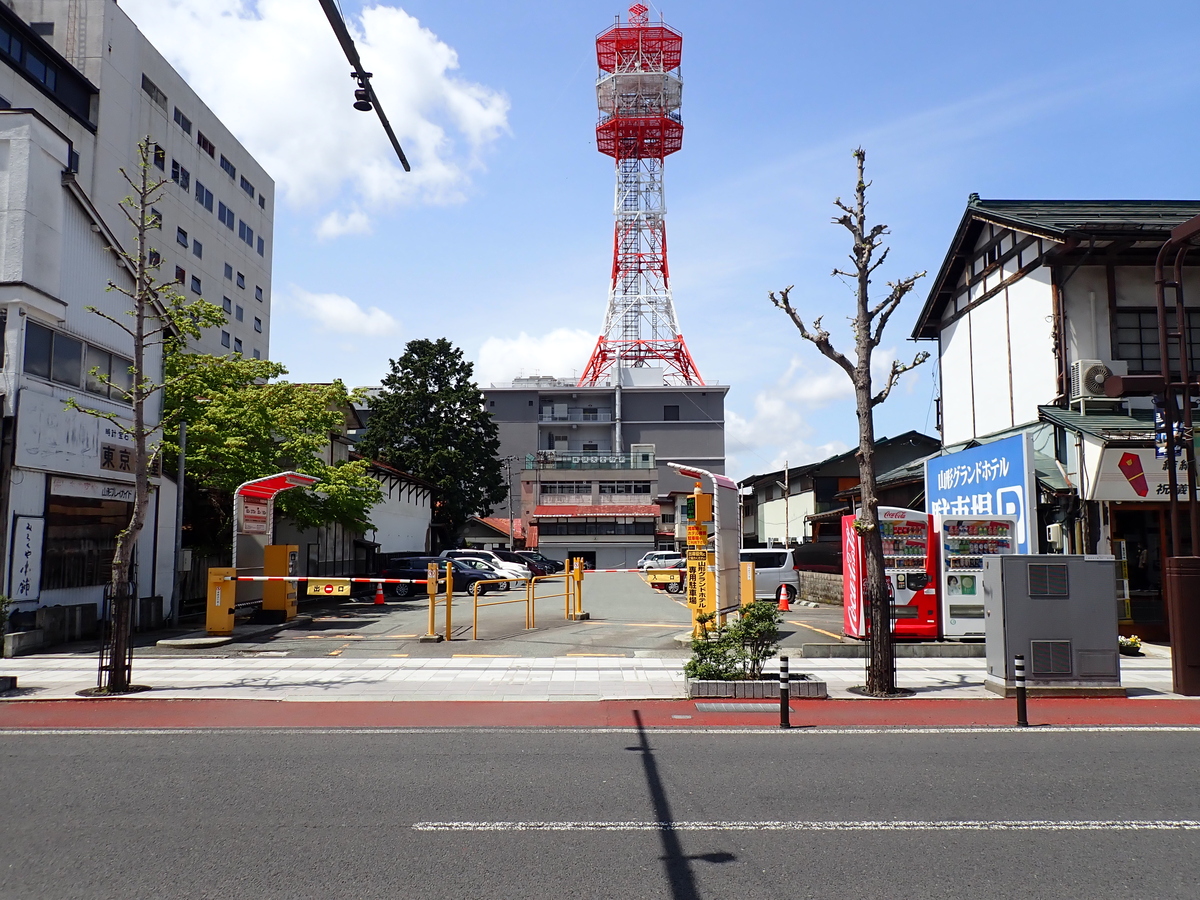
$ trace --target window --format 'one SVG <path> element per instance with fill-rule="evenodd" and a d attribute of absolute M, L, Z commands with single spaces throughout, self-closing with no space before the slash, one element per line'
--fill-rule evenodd
<path fill-rule="evenodd" d="M 190 286 L 192 291 L 197 294 L 202 294 L 201 280 L 198 276 L 192 275 Z"/>
<path fill-rule="evenodd" d="M 238 288 L 245 289 L 245 277 L 243 273 L 239 272 L 236 275 L 236 283 Z"/>
<path fill-rule="evenodd" d="M 238 226 L 238 232 L 239 238 L 253 248 L 254 240 L 254 231 L 243 221 L 239 219 Z"/>
<path fill-rule="evenodd" d="M 214 198 L 212 192 L 205 187 L 199 180 L 197 180 L 195 194 L 196 201 L 208 211 L 212 213 Z"/>
<path fill-rule="evenodd" d="M 265 210 L 266 204 L 266 199 L 265 195 L 261 194 L 259 196 L 259 205 L 261 209 Z"/>
<path fill-rule="evenodd" d="M 1116 358 L 1128 361 L 1130 374 L 1156 374 L 1161 372 L 1160 353 L 1158 339 L 1157 312 L 1153 309 L 1118 309 L 1115 314 L 1116 338 Z M 1200 311 L 1189 310 L 1187 314 L 1189 357 L 1190 363 L 1194 362 L 1200 349 Z M 1178 370 L 1178 343 L 1176 339 L 1169 342 L 1169 354 L 1173 369 Z M 1173 310 L 1167 310 L 1167 326 L 1170 331 L 1175 331 L 1175 315 Z"/>
<path fill-rule="evenodd" d="M 162 214 L 157 209 L 152 207 L 150 211 L 151 213 L 151 226 L 157 229 L 162 229 Z"/>
<path fill-rule="evenodd" d="M 109 392 L 108 380 L 111 374 L 112 358 L 111 354 L 96 347 L 88 346 L 86 351 L 85 368 L 85 389 L 89 392 L 107 396 Z"/>
<path fill-rule="evenodd" d="M 232 281 L 233 275 L 233 269 L 230 264 L 226 263 L 224 266 L 224 278 Z"/>
<path fill-rule="evenodd" d="M 261 286 L 256 286 L 255 291 L 255 297 L 257 301 L 262 302 L 263 300 L 263 290 Z"/>
<path fill-rule="evenodd" d="M 662 513 L 660 518 L 664 525 L 671 525 L 676 523 L 676 513 Z"/>
<path fill-rule="evenodd" d="M 192 240 L 192 251 L 194 256 L 198 258 L 202 258 L 203 252 L 203 248 L 202 243 L 198 240 Z"/>
<path fill-rule="evenodd" d="M 666 421 L 678 421 L 680 418 L 679 409 L 679 405 L 664 405 L 663 420 Z"/>
<path fill-rule="evenodd" d="M 231 339 L 229 332 L 225 331 L 221 331 L 221 343 L 223 347 L 229 348 Z"/>
<path fill-rule="evenodd" d="M 243 352 L 243 343 L 241 339 L 235 338 L 233 344 L 234 342 L 234 351 L 239 354 Z"/>
<path fill-rule="evenodd" d="M 185 282 L 186 276 L 186 272 L 182 267 L 176 266 L 175 271 L 175 281 L 181 285 Z"/>
<path fill-rule="evenodd" d="M 228 174 L 231 179 L 236 177 L 236 167 L 223 155 L 220 156 L 220 167 Z"/>
<path fill-rule="evenodd" d="M 651 494 L 651 484 L 647 481 L 600 481 L 599 486 L 599 494 Z"/>
<path fill-rule="evenodd" d="M 222 202 L 218 202 L 218 219 L 230 229 L 234 228 L 235 217 L 233 211 Z"/>
<path fill-rule="evenodd" d="M 54 331 L 31 320 L 27 320 L 25 346 L 24 372 L 50 380 L 77 387 L 81 385 L 84 343 Z"/>
<path fill-rule="evenodd" d="M 253 358 L 257 360 L 262 358 L 261 357 L 260 349 L 256 348 L 252 351 Z"/>
<path fill-rule="evenodd" d="M 263 331 L 261 318 L 255 316 L 254 321 L 254 328 L 255 332 L 260 333 Z"/>
<path fill-rule="evenodd" d="M 540 487 L 541 494 L 590 494 L 592 487 L 590 481 L 562 481 L 558 482 L 543 482 Z"/>
<path fill-rule="evenodd" d="M 56 87 L 57 77 L 57 71 L 37 54 L 27 50 L 25 57 L 25 68 L 35 79 L 45 85 L 49 90 L 54 91 Z"/>
<path fill-rule="evenodd" d="M 30 23 L 31 28 L 35 34 L 44 37 L 53 37 L 55 28 L 53 22 L 40 21 Z"/>
<path fill-rule="evenodd" d="M 255 195 L 255 189 L 251 182 L 249 182 L 243 175 L 240 179 L 240 188 L 247 193 L 249 197 L 253 199 Z"/>
<path fill-rule="evenodd" d="M 50 494 L 47 499 L 46 509 L 42 590 L 63 589 L 105 585 L 109 581 L 118 535 L 128 524 L 132 504 L 123 501 L 62 496 Z"/>
<path fill-rule="evenodd" d="M 190 119 L 184 115 L 178 107 L 174 107 L 174 122 L 179 125 L 184 132 L 190 135 L 192 128 L 192 123 Z"/>
<path fill-rule="evenodd" d="M 259 237 L 257 240 L 257 253 L 261 256 L 265 256 L 265 243 L 263 238 Z"/>
<path fill-rule="evenodd" d="M 167 107 L 168 101 L 167 95 L 149 78 L 143 72 L 141 80 L 141 85 L 144 92 L 158 105 L 165 111 Z"/>
<path fill-rule="evenodd" d="M 190 190 L 190 174 L 188 170 L 173 159 L 172 162 L 172 180 L 176 182 L 184 190 Z"/>
<path fill-rule="evenodd" d="M 215 145 L 201 132 L 197 131 L 197 145 L 211 157 L 213 157 L 215 153 Z"/>
<path fill-rule="evenodd" d="M 232 300 L 228 297 L 222 297 L 222 304 L 223 308 L 226 313 L 232 313 Z"/>
<path fill-rule="evenodd" d="M 165 149 L 156 143 L 153 149 L 153 164 L 159 169 L 165 171 Z"/>
<path fill-rule="evenodd" d="M 235 311 L 235 317 L 238 322 L 244 321 L 244 309 L 241 305 L 237 305 Z"/>
<path fill-rule="evenodd" d="M 189 246 L 189 239 L 187 231 L 180 227 L 181 228 L 177 228 L 177 233 L 176 237 L 177 243 L 185 248 Z"/>
<path fill-rule="evenodd" d="M 148 262 L 151 267 L 158 267 L 161 263 L 161 254 L 156 250 L 150 250 L 148 254 Z"/>

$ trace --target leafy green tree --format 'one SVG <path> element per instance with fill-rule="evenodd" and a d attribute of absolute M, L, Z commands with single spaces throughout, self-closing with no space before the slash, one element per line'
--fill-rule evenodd
<path fill-rule="evenodd" d="M 391 371 L 383 380 L 381 390 L 372 402 L 372 412 L 359 451 L 432 483 L 437 490 L 435 517 L 455 539 L 471 516 L 484 512 L 507 495 L 498 455 L 498 430 L 473 379 L 473 364 L 464 360 L 462 351 L 444 338 L 434 341 L 423 339 L 409 341 L 401 358 L 390 362 Z"/>
<path fill-rule="evenodd" d="M 383 499 L 379 484 L 369 473 L 369 460 L 358 460 L 331 464 L 322 458 L 332 434 L 342 432 L 353 397 L 340 380 L 329 384 L 307 384 L 273 380 L 286 373 L 286 368 L 275 362 L 234 356 L 220 357 L 179 352 L 169 354 L 166 361 L 168 425 L 163 445 L 168 457 L 178 453 L 178 422 L 187 421 L 187 470 L 189 479 L 213 493 L 214 505 L 221 510 L 221 532 L 227 530 L 232 507 L 227 498 L 244 482 L 288 469 L 319 477 L 320 481 L 311 491 L 293 490 L 279 495 L 277 507 L 304 529 L 335 521 L 358 533 L 371 529 L 370 510 Z"/>

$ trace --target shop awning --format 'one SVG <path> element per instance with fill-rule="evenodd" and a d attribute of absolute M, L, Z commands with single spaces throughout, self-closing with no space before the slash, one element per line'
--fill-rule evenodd
<path fill-rule="evenodd" d="M 316 477 L 288 471 L 247 482 L 241 485 L 235 493 L 239 496 L 264 500 L 272 498 L 282 491 L 298 487 L 310 487 L 320 480 Z"/>

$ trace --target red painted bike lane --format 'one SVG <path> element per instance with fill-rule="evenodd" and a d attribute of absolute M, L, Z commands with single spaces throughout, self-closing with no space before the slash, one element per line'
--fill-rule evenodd
<path fill-rule="evenodd" d="M 778 704 L 763 703 L 760 710 L 709 711 L 699 707 L 712 701 L 375 702 L 371 701 L 321 702 L 241 700 L 168 700 L 117 698 L 94 700 L 7 701 L 0 703 L 0 729 L 379 728 L 588 728 L 635 727 L 635 710 L 644 726 L 663 729 L 680 728 L 777 727 Z M 1014 726 L 1015 704 L 999 699 L 906 699 L 889 701 L 857 700 L 791 701 L 791 721 L 794 728 L 914 728 Z M 1200 726 L 1200 700 L 1099 698 L 1089 699 L 1047 698 L 1029 701 L 1030 725 L 1085 726 Z"/>

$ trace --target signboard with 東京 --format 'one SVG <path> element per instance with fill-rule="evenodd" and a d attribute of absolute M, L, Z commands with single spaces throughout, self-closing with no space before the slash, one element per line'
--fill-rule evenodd
<path fill-rule="evenodd" d="M 346 597 L 350 595 L 351 583 L 348 579 L 316 580 L 309 579 L 308 584 L 308 595 L 316 595 L 338 597 Z"/>
<path fill-rule="evenodd" d="M 133 474 L 133 458 L 132 447 L 102 442 L 100 446 L 100 468 L 103 470 Z"/>
<path fill-rule="evenodd" d="M 11 578 L 10 597 L 15 601 L 39 600 L 40 596 L 40 587 L 45 521 L 43 517 L 15 516 L 14 523 L 13 554 Z"/>
<path fill-rule="evenodd" d="M 1036 504 L 1034 461 L 1031 434 L 1020 434 L 955 453 L 929 459 L 925 463 L 926 511 L 935 515 L 950 516 L 1013 516 L 1017 518 L 1017 553 L 1031 553 L 1031 532 L 1036 520 L 1034 504 Z"/>

